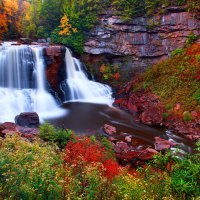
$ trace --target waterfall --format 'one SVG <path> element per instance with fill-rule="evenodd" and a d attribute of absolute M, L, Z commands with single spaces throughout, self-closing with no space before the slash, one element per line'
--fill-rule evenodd
<path fill-rule="evenodd" d="M 61 84 L 61 88 L 63 91 L 65 95 L 65 101 L 70 102 L 68 101 L 88 102 L 93 103 L 112 104 L 113 101 L 112 96 L 112 92 L 111 88 L 107 85 L 96 82 L 88 79 L 87 75 L 85 74 L 83 69 L 79 60 L 73 57 L 72 56 L 69 50 L 70 49 L 66 49 L 65 61 L 66 65 L 66 72 L 67 76 L 65 81 Z"/>
<path fill-rule="evenodd" d="M 22 112 L 37 112 L 42 120 L 44 118 L 49 118 L 57 116 L 64 114 L 64 111 L 59 108 L 56 103 L 53 97 L 46 91 L 45 86 L 46 79 L 44 74 L 45 68 L 43 57 L 43 48 L 38 46 L 29 46 L 23 45 L 13 46 L 8 43 L 4 43 L 0 48 L 0 107 L 1 105 L 0 114 L 0 122 L 10 121 L 13 122 L 16 115 Z"/>

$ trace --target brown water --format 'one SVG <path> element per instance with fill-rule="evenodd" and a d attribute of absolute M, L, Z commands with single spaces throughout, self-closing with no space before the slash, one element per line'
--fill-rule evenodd
<path fill-rule="evenodd" d="M 66 128 L 74 130 L 76 134 L 84 134 L 88 135 L 95 134 L 104 134 L 102 128 L 104 124 L 114 125 L 117 129 L 116 139 L 120 140 L 124 140 L 126 135 L 132 135 L 133 139 L 132 145 L 138 148 L 142 148 L 148 145 L 154 145 L 154 137 L 159 136 L 165 139 L 176 142 L 180 147 L 183 151 L 190 152 L 192 151 L 192 143 L 179 135 L 172 134 L 171 132 L 164 129 L 155 128 L 147 126 L 134 122 L 131 115 L 117 108 L 106 106 L 108 105 L 85 103 L 74 102 L 72 103 L 67 103 L 62 106 L 62 108 L 68 110 L 66 115 L 58 118 L 50 119 L 45 119 L 50 123 L 57 127 Z"/>

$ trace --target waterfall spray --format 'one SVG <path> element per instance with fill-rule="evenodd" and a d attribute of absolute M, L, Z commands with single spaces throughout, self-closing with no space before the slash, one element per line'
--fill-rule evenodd
<path fill-rule="evenodd" d="M 103 84 L 90 80 L 89 80 L 81 66 L 81 64 L 79 60 L 73 57 L 72 56 L 69 50 L 70 49 L 66 49 L 66 54 L 65 59 L 67 76 L 65 81 L 61 84 L 61 88 L 63 91 L 65 95 L 65 101 L 75 101 L 84 102 L 97 103 L 108 104 L 112 104 L 113 101 L 112 96 L 112 89 L 107 85 Z"/>

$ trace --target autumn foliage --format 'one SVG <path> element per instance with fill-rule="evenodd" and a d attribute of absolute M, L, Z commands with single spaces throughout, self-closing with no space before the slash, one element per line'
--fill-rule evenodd
<path fill-rule="evenodd" d="M 77 31 L 77 29 L 72 27 L 72 26 L 69 21 L 69 19 L 65 13 L 64 15 L 61 19 L 60 22 L 60 26 L 59 26 L 61 29 L 59 33 L 59 35 L 66 36 L 68 36 L 72 33 L 76 33 Z"/>
<path fill-rule="evenodd" d="M 29 3 L 25 1 L 13 0 L 1 0 L 0 7 L 0 39 L 2 39 L 4 34 L 10 30 L 8 29 L 14 29 L 19 35 L 22 31 L 22 26 L 23 16 L 25 16 L 29 6 Z"/>
<path fill-rule="evenodd" d="M 93 163 L 101 163 L 104 167 L 99 169 L 103 171 L 103 172 L 106 177 L 110 179 L 114 178 L 119 172 L 120 167 L 119 166 L 117 162 L 112 158 L 110 156 L 106 150 L 101 144 L 96 141 L 93 141 L 89 138 L 82 138 L 75 142 L 70 141 L 67 145 L 66 148 L 66 154 L 65 159 L 66 163 L 76 166 L 80 167 L 80 163 L 84 166 Z"/>

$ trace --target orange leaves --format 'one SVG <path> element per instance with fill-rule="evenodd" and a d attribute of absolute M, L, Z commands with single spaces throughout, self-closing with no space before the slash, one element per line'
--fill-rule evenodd
<path fill-rule="evenodd" d="M 190 55 L 200 55 L 200 44 L 199 43 L 195 43 L 197 44 L 193 44 L 189 49 L 188 47 L 187 54 Z"/>
<path fill-rule="evenodd" d="M 61 19 L 60 21 L 60 25 L 59 27 L 61 28 L 61 32 L 60 30 L 59 35 L 66 36 L 67 36 L 71 35 L 71 31 L 72 33 L 76 33 L 77 31 L 77 29 L 72 27 L 72 26 L 69 21 L 69 19 L 65 13 L 64 15 Z"/>
<path fill-rule="evenodd" d="M 106 71 L 106 67 L 105 64 L 102 64 L 100 68 L 100 72 L 103 73 Z"/>
<path fill-rule="evenodd" d="M 21 8 L 19 5 L 20 5 L 20 1 L 18 0 L 2 0 L 2 4 L 0 6 L 0 38 L 2 38 L 4 33 L 5 33 L 8 31 L 8 27 L 11 25 L 17 32 L 21 32 L 22 26 L 22 16 L 27 12 L 28 8 L 31 5 L 27 2 L 24 1 L 23 0 Z"/>

